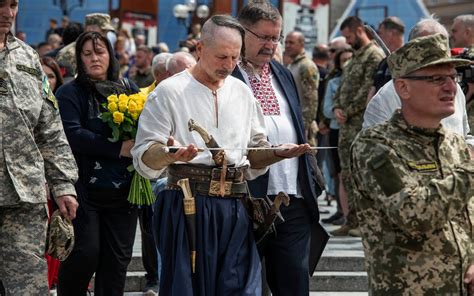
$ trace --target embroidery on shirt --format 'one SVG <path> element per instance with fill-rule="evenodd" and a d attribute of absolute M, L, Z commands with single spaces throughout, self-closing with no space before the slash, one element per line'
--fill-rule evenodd
<path fill-rule="evenodd" d="M 252 71 L 246 67 L 242 67 L 246 73 L 247 73 L 252 91 L 255 97 L 260 103 L 263 113 L 263 115 L 267 116 L 274 115 L 280 115 L 280 108 L 279 103 L 274 90 L 271 84 L 270 68 L 268 63 L 262 68 L 262 72 L 259 78 L 253 71 Z"/>

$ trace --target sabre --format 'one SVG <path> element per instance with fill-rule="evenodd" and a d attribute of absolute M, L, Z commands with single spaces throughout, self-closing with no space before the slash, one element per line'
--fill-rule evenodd
<path fill-rule="evenodd" d="M 227 148 L 223 147 L 217 148 L 212 148 L 204 147 L 206 148 L 198 147 L 198 152 L 210 151 L 219 150 L 240 150 L 238 151 L 247 150 L 285 150 L 280 147 L 264 147 L 260 148 L 258 147 L 238 148 Z M 188 148 L 185 146 L 167 146 L 169 147 L 166 147 L 168 153 L 175 153 L 178 149 L 183 148 Z M 323 150 L 336 149 L 339 147 L 333 146 L 326 146 L 324 147 L 310 147 L 310 150 Z"/>

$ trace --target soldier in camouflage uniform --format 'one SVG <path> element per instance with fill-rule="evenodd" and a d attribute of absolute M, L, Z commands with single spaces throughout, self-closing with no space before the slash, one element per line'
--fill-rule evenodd
<path fill-rule="evenodd" d="M 402 101 L 402 109 L 396 111 L 390 121 L 364 130 L 357 136 L 352 147 L 351 171 L 353 175 L 358 209 L 357 213 L 361 228 L 369 281 L 369 292 L 373 295 L 466 295 L 474 292 L 474 161 L 470 157 L 467 145 L 462 136 L 449 131 L 440 124 L 441 119 L 455 112 L 456 77 L 455 66 L 465 64 L 467 60 L 451 59 L 447 39 L 441 33 L 412 40 L 389 57 L 388 63 L 395 82 L 396 90 Z"/>
<path fill-rule="evenodd" d="M 61 49 L 58 53 L 56 60 L 59 65 L 68 69 L 68 74 L 70 77 L 74 77 L 77 73 L 76 57 L 75 52 L 76 42 L 72 42 Z"/>
<path fill-rule="evenodd" d="M 317 129 L 312 127 L 312 126 L 316 127 L 315 119 L 317 114 L 318 102 L 319 72 L 317 67 L 311 59 L 307 57 L 304 48 L 305 40 L 304 35 L 300 32 L 294 31 L 287 34 L 285 41 L 285 54 L 292 58 L 292 63 L 288 67 L 294 77 L 301 104 L 302 113 L 305 129 L 306 136 L 310 145 L 312 146 L 316 146 L 316 137 Z"/>
<path fill-rule="evenodd" d="M 69 219 L 74 219 L 77 205 L 73 183 L 77 180 L 77 168 L 62 127 L 56 101 L 49 86 L 47 77 L 43 72 L 37 53 L 27 45 L 14 37 L 7 26 L 0 26 L 0 185 L 0 260 L 0 294 L 13 295 L 49 295 L 47 284 L 47 266 L 44 258 L 47 220 L 46 191 L 45 187 L 46 181 L 55 197 L 62 214 Z M 0 0 L 0 19 L 13 25 L 18 9 L 18 0 Z"/>
<path fill-rule="evenodd" d="M 347 217 L 347 224 L 332 232 L 333 235 L 347 235 L 351 230 L 356 231 L 351 235 L 358 235 L 356 215 L 354 211 L 353 199 L 354 195 L 351 178 L 349 171 L 350 147 L 356 135 L 362 128 L 363 116 L 367 102 L 367 96 L 370 88 L 373 84 L 373 77 L 381 60 L 385 57 L 383 53 L 368 37 L 361 21 L 358 17 L 352 16 L 345 19 L 340 28 L 342 34 L 348 42 L 356 51 L 353 57 L 349 63 L 345 68 L 341 79 L 341 83 L 334 97 L 334 101 L 333 108 L 336 119 L 340 125 L 338 150 L 340 158 L 342 183 L 346 191 L 349 204 L 349 213 Z"/>

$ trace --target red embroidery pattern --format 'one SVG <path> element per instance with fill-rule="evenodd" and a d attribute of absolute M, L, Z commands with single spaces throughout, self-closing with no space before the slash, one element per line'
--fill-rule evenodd
<path fill-rule="evenodd" d="M 245 70 L 248 74 L 251 88 L 255 97 L 260 103 L 263 113 L 263 115 L 267 116 L 276 115 L 280 115 L 280 107 L 275 93 L 271 85 L 270 68 L 268 63 L 263 68 L 260 77 L 260 81 L 253 72 Z"/>

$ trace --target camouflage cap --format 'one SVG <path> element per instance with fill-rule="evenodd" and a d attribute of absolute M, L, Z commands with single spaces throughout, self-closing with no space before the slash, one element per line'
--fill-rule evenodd
<path fill-rule="evenodd" d="M 48 231 L 47 242 L 47 252 L 51 257 L 56 258 L 61 261 L 63 261 L 68 257 L 72 250 L 74 246 L 75 239 L 74 238 L 74 231 L 72 223 L 68 220 L 62 217 L 60 211 L 56 210 L 52 215 Z"/>
<path fill-rule="evenodd" d="M 428 36 L 416 38 L 412 40 L 394 52 L 388 57 L 387 62 L 393 78 L 399 78 L 411 73 L 422 68 L 434 65 L 447 64 L 451 64 L 456 67 L 459 66 L 469 64 L 469 60 L 452 58 L 451 55 L 447 37 L 441 34 L 436 34 Z"/>
<path fill-rule="evenodd" d="M 115 29 L 111 22 L 111 19 L 109 15 L 104 13 L 93 13 L 85 16 L 85 26 L 92 25 L 97 25 L 101 30 L 108 31 L 115 31 Z"/>

